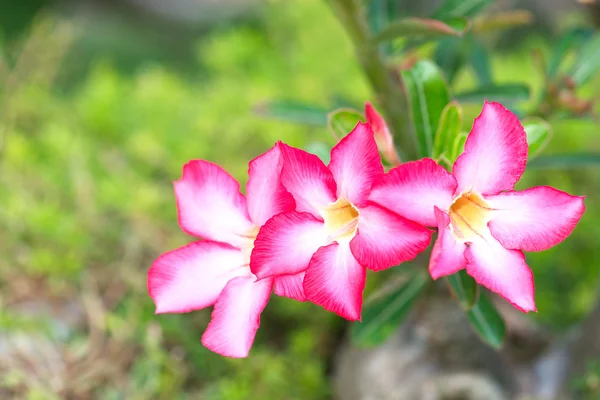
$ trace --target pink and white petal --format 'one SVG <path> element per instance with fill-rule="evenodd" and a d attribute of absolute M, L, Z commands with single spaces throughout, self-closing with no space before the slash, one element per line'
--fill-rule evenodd
<path fill-rule="evenodd" d="M 336 200 L 335 194 L 336 190 L 336 185 L 333 176 L 329 170 L 318 157 L 302 150 L 291 147 L 279 141 L 278 145 L 281 151 L 283 158 L 283 164 L 281 176 L 281 181 L 283 185 L 292 195 L 296 203 L 296 211 L 312 213 L 315 216 L 320 217 L 320 210 Z"/>
<path fill-rule="evenodd" d="M 524 312 L 536 311 L 534 296 L 534 280 L 532 272 L 525 262 L 525 256 L 521 250 L 506 249 L 489 234 L 485 239 L 473 241 L 464 253 L 467 260 L 466 270 L 468 274 L 472 276 L 478 284 L 484 286 L 503 297 L 520 310 Z"/>
<path fill-rule="evenodd" d="M 451 275 L 465 268 L 466 264 L 466 259 L 464 255 L 466 248 L 465 244 L 455 239 L 450 227 L 450 217 L 436 206 L 435 210 L 438 226 L 438 237 L 433 247 L 429 265 L 430 274 L 434 280 L 444 276 Z"/>
<path fill-rule="evenodd" d="M 360 264 L 372 270 L 377 271 L 385 269 L 413 259 L 429 245 L 432 232 L 421 225 L 409 220 L 373 203 L 369 203 L 367 206 L 360 208 L 360 212 L 357 233 L 350 242 L 350 247 L 353 255 Z"/>
<path fill-rule="evenodd" d="M 183 313 L 204 308 L 213 305 L 222 290 L 231 279 L 242 276 L 251 276 L 250 271 L 244 264 L 243 256 L 241 251 L 228 245 L 216 242 L 200 241 L 185 246 L 162 255 L 153 263 L 148 274 L 148 291 L 156 306 L 156 313 Z"/>
<path fill-rule="evenodd" d="M 472 191 L 482 194 L 496 194 L 505 190 L 511 190 L 524 172 L 527 160 L 528 148 L 525 131 L 518 119 L 515 115 L 500 104 L 486 101 L 480 114 L 475 120 L 471 131 L 466 141 L 464 151 L 455 162 L 453 169 L 453 173 L 458 183 L 457 193 Z"/>
<path fill-rule="evenodd" d="M 453 176 L 433 160 L 428 157 L 422 160 L 405 163 L 389 171 L 375 182 L 368 199 L 395 212 L 400 215 L 424 225 L 432 227 L 437 224 L 434 212 L 436 206 L 447 211 L 453 200 L 453 194 L 456 190 L 457 184 Z"/>
<path fill-rule="evenodd" d="M 246 188 L 246 194 L 248 210 L 252 222 L 257 226 L 261 226 L 271 217 L 281 212 L 288 211 L 293 211 L 295 208 L 295 202 L 293 197 L 283 186 L 281 182 L 281 173 L 283 162 L 279 146 L 276 145 L 265 153 L 256 158 L 249 163 L 249 178 Z"/>
<path fill-rule="evenodd" d="M 219 166 L 203 160 L 193 160 L 184 165 L 182 178 L 174 183 L 178 210 L 179 224 L 186 233 L 207 239 L 231 244 L 237 247 L 241 246 L 244 240 L 243 236 L 253 227 L 248 214 L 245 200 L 239 189 L 239 183 L 230 175 Z"/>
<path fill-rule="evenodd" d="M 488 196 L 484 199 L 493 210 L 489 225 L 491 233 L 504 247 L 514 249 L 522 249 L 526 251 L 540 251 L 545 250 L 559 243 L 569 236 L 582 216 L 585 209 L 583 197 L 573 196 L 569 194 L 547 186 L 533 188 L 518 192 L 514 191 L 506 192 L 493 196 Z"/>
<path fill-rule="evenodd" d="M 348 245 L 335 242 L 321 248 L 316 252 L 311 260 L 304 279 L 304 291 L 308 300 L 349 320 L 360 320 L 366 275 L 366 269 L 359 264 L 352 254 Z"/>
<path fill-rule="evenodd" d="M 385 121 L 381 115 L 377 112 L 370 102 L 365 102 L 365 116 L 367 121 L 371 126 L 373 130 L 376 143 L 379 150 L 383 155 L 384 159 L 389 163 L 393 165 L 399 165 L 401 162 L 394 146 L 393 138 Z"/>
<path fill-rule="evenodd" d="M 238 277 L 229 282 L 217 300 L 212 313 L 212 318 L 201 340 L 204 346 L 214 352 L 224 356 L 238 358 L 247 357 L 260 324 L 260 315 L 266 306 L 272 290 L 273 284 L 272 279 L 255 281 L 255 277 Z"/>
<path fill-rule="evenodd" d="M 305 301 L 306 299 L 303 287 L 303 281 L 305 276 L 305 272 L 299 272 L 301 273 L 290 275 L 285 275 L 274 278 L 274 292 L 279 296 L 291 298 L 300 301 Z"/>
<path fill-rule="evenodd" d="M 337 185 L 337 198 L 345 198 L 356 206 L 360 206 L 366 201 L 374 181 L 384 173 L 380 157 L 371 127 L 367 124 L 359 122 L 354 129 L 337 144 L 331 151 L 331 160 L 329 167 Z"/>
<path fill-rule="evenodd" d="M 319 247 L 327 243 L 327 235 L 324 229 L 324 223 L 308 213 L 302 213 L 294 211 L 279 214 L 270 219 L 261 228 L 254 243 L 254 247 L 251 254 L 250 267 L 253 273 L 260 279 L 275 276 L 297 274 L 307 269 L 310 259 Z"/>

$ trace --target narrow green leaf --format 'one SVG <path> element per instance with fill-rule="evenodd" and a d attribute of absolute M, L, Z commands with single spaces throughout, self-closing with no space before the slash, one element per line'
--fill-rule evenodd
<path fill-rule="evenodd" d="M 568 169 L 590 167 L 600 167 L 600 154 L 596 153 L 575 153 L 573 154 L 560 154 L 540 156 L 529 162 L 528 161 L 527 168 L 532 169 Z"/>
<path fill-rule="evenodd" d="M 577 55 L 576 61 L 571 70 L 569 75 L 578 87 L 587 82 L 597 71 L 600 67 L 600 34 L 598 34 L 586 41 L 581 48 Z"/>
<path fill-rule="evenodd" d="M 442 112 L 437 130 L 434 139 L 433 151 L 432 156 L 436 160 L 447 153 L 451 153 L 455 138 L 459 135 L 462 125 L 462 109 L 457 101 L 452 101 L 446 105 Z"/>
<path fill-rule="evenodd" d="M 311 142 L 307 144 L 305 150 L 308 152 L 316 155 L 322 160 L 324 164 L 328 164 L 330 160 L 330 152 L 331 148 L 323 142 Z"/>
<path fill-rule="evenodd" d="M 562 62 L 570 49 L 590 37 L 593 31 L 586 28 L 575 28 L 562 35 L 560 40 L 554 47 L 554 51 L 552 57 L 548 63 L 547 76 L 551 78 L 556 75 Z"/>
<path fill-rule="evenodd" d="M 485 293 L 480 293 L 478 301 L 467 313 L 470 322 L 474 329 L 483 340 L 495 348 L 499 348 L 502 346 L 506 331 L 504 320 L 488 297 Z"/>
<path fill-rule="evenodd" d="M 530 11 L 522 9 L 517 9 L 513 10 L 509 10 L 479 17 L 473 22 L 473 31 L 479 34 L 482 33 L 498 30 L 503 30 L 532 23 L 534 19 L 534 15 Z"/>
<path fill-rule="evenodd" d="M 528 159 L 530 160 L 537 156 L 544 149 L 551 139 L 552 135 L 552 127 L 548 122 L 538 117 L 530 117 L 522 121 L 523 126 L 527 135 L 527 141 L 529 146 Z"/>
<path fill-rule="evenodd" d="M 328 121 L 328 127 L 334 136 L 335 137 L 340 139 L 347 135 L 360 121 L 364 121 L 364 116 L 358 111 L 351 108 L 340 108 L 331 112 L 327 115 Z"/>
<path fill-rule="evenodd" d="M 485 99 L 492 101 L 507 102 L 521 100 L 527 100 L 530 95 L 530 90 L 528 86 L 523 84 L 503 84 L 493 85 L 482 86 L 470 91 L 460 93 L 455 96 L 460 102 L 475 103 L 481 103 Z"/>
<path fill-rule="evenodd" d="M 445 0 L 433 15 L 433 18 L 442 19 L 453 17 L 472 17 L 478 13 L 493 2 L 493 0 Z"/>
<path fill-rule="evenodd" d="M 480 43 L 473 39 L 470 42 L 471 54 L 470 58 L 471 64 L 476 75 L 480 85 L 485 87 L 486 86 L 491 85 L 493 81 L 492 76 L 490 63 L 489 58 L 487 51 Z"/>
<path fill-rule="evenodd" d="M 277 100 L 255 107 L 256 114 L 269 118 L 296 123 L 320 126 L 327 126 L 327 110 L 320 107 L 295 101 L 281 100 Z"/>
<path fill-rule="evenodd" d="M 466 62 L 466 58 L 464 49 L 465 45 L 464 41 L 459 38 L 453 37 L 445 37 L 440 40 L 434 52 L 434 61 L 443 71 L 449 82 L 452 82 L 458 72 L 465 63 Z"/>
<path fill-rule="evenodd" d="M 463 152 L 466 141 L 468 134 L 465 132 L 460 132 L 455 138 L 452 148 L 451 152 L 447 153 L 447 156 L 445 157 L 451 165 L 455 162 L 459 155 Z"/>
<path fill-rule="evenodd" d="M 443 109 L 449 102 L 451 97 L 449 88 L 439 68 L 432 62 L 428 60 L 418 61 L 410 70 L 402 71 L 402 76 L 407 92 L 411 110 L 411 117 L 414 127 L 414 131 L 416 136 L 418 151 L 418 157 L 430 157 L 433 150 L 433 140 L 434 134 L 438 127 L 439 122 Z"/>
<path fill-rule="evenodd" d="M 362 317 L 362 322 L 355 322 L 351 328 L 351 339 L 356 345 L 365 346 L 374 346 L 383 342 L 393 333 L 408 314 L 420 294 L 426 285 L 430 280 L 426 273 L 418 272 L 402 285 L 402 286 L 388 294 L 381 296 L 371 302 L 367 302 L 363 308 Z"/>
<path fill-rule="evenodd" d="M 408 36 L 413 37 L 423 37 L 430 38 L 442 36 L 461 36 L 465 33 L 469 26 L 468 20 L 462 17 L 452 18 L 444 22 L 437 20 L 411 17 L 397 20 L 390 24 L 375 36 L 373 40 L 377 42 L 382 42 Z"/>
<path fill-rule="evenodd" d="M 473 278 L 468 275 L 464 269 L 447 277 L 448 282 L 454 294 L 464 310 L 469 310 L 477 303 L 478 297 L 478 286 Z"/>

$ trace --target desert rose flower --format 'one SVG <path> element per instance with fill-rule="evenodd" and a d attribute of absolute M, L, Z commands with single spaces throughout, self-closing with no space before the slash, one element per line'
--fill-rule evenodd
<path fill-rule="evenodd" d="M 283 161 L 281 180 L 284 186 L 293 196 L 296 202 L 296 210 L 279 214 L 267 221 L 258 234 L 251 260 L 251 268 L 259 279 L 284 275 L 300 276 L 305 273 L 304 279 L 289 279 L 287 289 L 289 297 L 303 291 L 306 299 L 351 320 L 360 319 L 362 304 L 362 293 L 365 285 L 366 267 L 376 271 L 390 267 L 413 258 L 429 245 L 431 232 L 420 225 L 371 202 L 369 196 L 373 182 L 384 174 L 373 132 L 368 124 L 360 123 L 331 150 L 331 163 L 327 166 L 314 155 L 280 143 Z"/>
<path fill-rule="evenodd" d="M 267 303 L 273 288 L 273 278 L 258 280 L 249 267 L 253 244 L 260 227 L 272 216 L 283 211 L 293 210 L 295 206 L 294 198 L 281 186 L 280 175 L 282 162 L 279 148 L 275 147 L 249 163 L 249 178 L 246 188 L 246 199 L 240 192 L 239 183 L 219 166 L 203 160 L 192 160 L 184 166 L 182 179 L 174 183 L 180 227 L 187 233 L 204 239 L 162 255 L 153 263 L 148 276 L 148 290 L 156 305 L 156 313 L 184 313 L 214 305 L 211 321 L 202 337 L 202 343 L 211 350 L 224 356 L 246 357 L 250 349 L 260 322 L 260 315 Z"/>
<path fill-rule="evenodd" d="M 536 187 L 522 191 L 513 191 L 514 186 L 525 170 L 528 148 L 525 131 L 515 115 L 500 104 L 485 102 L 482 112 L 475 121 L 466 142 L 464 151 L 455 162 L 451 174 L 430 159 L 407 163 L 393 169 L 374 184 L 371 195 L 373 201 L 426 226 L 438 226 L 438 238 L 433 248 L 429 266 L 430 273 L 434 279 L 454 273 L 464 268 L 477 282 L 502 296 L 523 312 L 536 311 L 533 274 L 526 263 L 523 251 L 541 251 L 556 245 L 570 235 L 584 212 L 583 197 L 574 196 L 547 186 Z"/>
<path fill-rule="evenodd" d="M 366 102 L 365 105 L 365 116 L 367 121 L 372 127 L 377 146 L 382 155 L 384 160 L 389 164 L 393 166 L 398 166 L 401 162 L 395 148 L 393 138 L 385 121 L 381 115 L 374 109 L 370 102 Z"/>

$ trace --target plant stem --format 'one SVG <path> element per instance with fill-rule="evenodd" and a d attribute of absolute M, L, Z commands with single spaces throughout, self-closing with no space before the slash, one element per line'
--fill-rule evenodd
<path fill-rule="evenodd" d="M 417 159 L 416 144 L 410 129 L 408 115 L 408 107 L 404 92 L 401 86 L 401 81 L 399 77 L 395 76 L 393 71 L 389 70 L 385 65 L 377 45 L 371 40 L 372 36 L 366 21 L 363 8 L 360 0 L 327 0 L 337 18 L 344 27 L 353 43 L 359 62 L 377 97 L 378 102 L 382 108 L 387 123 L 394 136 L 401 157 L 404 161 Z"/>

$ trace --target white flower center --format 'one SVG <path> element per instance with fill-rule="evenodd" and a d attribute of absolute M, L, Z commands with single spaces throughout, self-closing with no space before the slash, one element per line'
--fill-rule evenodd
<path fill-rule="evenodd" d="M 250 267 L 250 259 L 252 251 L 254 246 L 254 242 L 256 238 L 259 231 L 259 227 L 254 227 L 242 236 L 244 239 L 241 248 L 242 253 L 244 262 L 244 266 Z"/>
<path fill-rule="evenodd" d="M 322 216 L 324 220 L 325 229 L 329 241 L 350 241 L 356 233 L 358 225 L 359 210 L 354 205 L 344 198 L 340 198 L 335 202 L 330 204 L 321 211 Z"/>
<path fill-rule="evenodd" d="M 481 196 L 472 192 L 466 192 L 457 197 L 449 208 L 449 215 L 451 223 L 451 228 L 456 239 L 462 242 L 470 242 L 487 236 L 488 229 L 487 224 L 489 220 L 491 210 Z"/>

